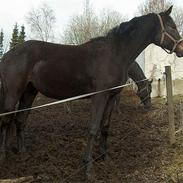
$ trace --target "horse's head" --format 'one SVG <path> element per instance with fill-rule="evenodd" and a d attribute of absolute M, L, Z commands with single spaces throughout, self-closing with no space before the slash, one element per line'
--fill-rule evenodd
<path fill-rule="evenodd" d="M 171 17 L 170 16 L 172 9 L 173 6 L 172 5 L 169 9 L 164 12 L 162 12 L 159 14 L 157 14 L 158 24 L 160 26 L 157 26 L 157 33 L 155 37 L 154 43 L 162 48 L 169 53 L 171 53 L 175 52 L 178 57 L 183 57 L 183 40 L 178 31 L 175 23 Z"/>
<path fill-rule="evenodd" d="M 142 87 L 138 87 L 137 95 L 138 95 L 141 100 L 141 104 L 142 103 L 144 104 L 144 108 L 146 109 L 150 109 L 152 107 L 151 100 L 152 85 L 151 85 L 153 81 L 154 80 L 146 80 L 145 82 L 144 80 Z"/>

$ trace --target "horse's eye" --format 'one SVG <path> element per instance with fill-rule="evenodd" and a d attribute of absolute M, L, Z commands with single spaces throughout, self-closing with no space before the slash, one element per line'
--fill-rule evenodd
<path fill-rule="evenodd" d="M 176 27 L 175 27 L 171 25 L 172 26 L 168 25 L 168 27 L 169 29 L 176 30 Z"/>
<path fill-rule="evenodd" d="M 173 29 L 177 29 L 176 26 L 173 26 Z"/>

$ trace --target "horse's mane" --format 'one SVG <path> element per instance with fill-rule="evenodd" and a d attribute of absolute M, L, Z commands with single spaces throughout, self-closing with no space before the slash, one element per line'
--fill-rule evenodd
<path fill-rule="evenodd" d="M 105 36 L 98 36 L 100 37 L 91 38 L 90 41 L 104 41 L 105 40 Z"/>
<path fill-rule="evenodd" d="M 109 40 L 115 38 L 118 40 L 120 40 L 120 38 L 124 38 L 128 36 L 130 33 L 131 32 L 136 29 L 140 28 L 145 25 L 144 24 L 145 19 L 151 15 L 153 14 L 151 12 L 150 14 L 141 16 L 140 17 L 136 17 L 128 21 L 124 22 L 123 22 L 119 25 L 118 25 L 111 29 L 105 34 L 107 35 L 96 37 L 97 38 L 92 38 L 91 37 L 90 42 L 100 41 L 104 41 Z"/>
<path fill-rule="evenodd" d="M 126 33 L 128 33 L 130 30 L 126 31 L 125 31 L 128 27 L 132 27 L 130 28 L 132 29 L 135 24 L 139 18 L 136 17 L 134 18 L 133 19 L 129 21 L 123 22 L 119 25 L 118 25 L 111 29 L 106 33 L 106 35 L 93 38 L 90 39 L 90 41 L 102 41 L 107 39 L 105 38 L 109 38 L 115 35 L 115 36 L 121 34 L 123 30 L 123 34 Z"/>
<path fill-rule="evenodd" d="M 128 21 L 124 22 L 123 22 L 119 25 L 115 27 L 110 30 L 109 31 L 106 35 L 106 37 L 110 37 L 117 36 L 124 37 L 129 34 L 132 30 L 137 29 L 137 28 L 142 26 L 143 23 L 146 18 L 152 15 L 152 13 L 149 13 L 151 14 L 140 16 L 141 17 L 136 17 Z"/>

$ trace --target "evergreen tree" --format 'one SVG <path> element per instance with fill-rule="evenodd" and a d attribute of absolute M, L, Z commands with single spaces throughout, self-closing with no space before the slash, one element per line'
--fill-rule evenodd
<path fill-rule="evenodd" d="M 2 58 L 3 54 L 3 47 L 4 35 L 3 30 L 1 30 L 0 35 L 0 60 Z"/>
<path fill-rule="evenodd" d="M 25 42 L 25 36 L 26 38 L 25 32 L 25 28 L 22 24 L 21 28 L 20 35 L 19 33 L 18 43 L 22 43 Z"/>
<path fill-rule="evenodd" d="M 11 49 L 16 45 L 19 43 L 18 29 L 18 27 L 17 22 L 14 27 L 11 40 L 10 45 L 10 49 Z"/>

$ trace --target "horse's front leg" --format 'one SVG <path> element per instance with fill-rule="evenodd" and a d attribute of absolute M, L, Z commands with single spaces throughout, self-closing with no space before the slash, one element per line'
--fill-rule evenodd
<path fill-rule="evenodd" d="M 102 157 L 100 157 L 104 160 L 106 158 L 107 150 L 107 140 L 109 131 L 111 116 L 114 106 L 116 100 L 116 96 L 120 96 L 118 95 L 114 96 L 113 96 L 108 100 L 108 104 L 106 106 L 102 121 L 100 129 L 101 130 L 100 137 L 99 149 L 101 154 L 102 154 Z"/>
<path fill-rule="evenodd" d="M 90 171 L 92 164 L 92 153 L 93 143 L 98 132 L 100 128 L 101 122 L 103 116 L 104 110 L 106 106 L 108 99 L 108 94 L 99 94 L 92 97 L 92 118 L 90 124 L 89 122 L 88 142 L 85 151 L 84 155 L 83 160 L 86 170 L 86 175 L 88 176 L 90 175 Z"/>

